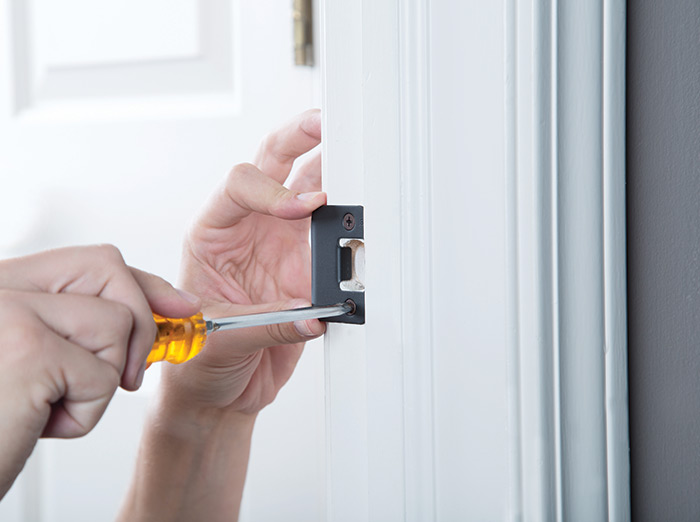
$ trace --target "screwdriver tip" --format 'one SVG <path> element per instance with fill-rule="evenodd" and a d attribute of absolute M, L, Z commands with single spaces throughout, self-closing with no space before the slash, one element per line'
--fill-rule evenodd
<path fill-rule="evenodd" d="M 356 312 L 356 303 L 351 299 L 347 299 L 344 303 L 342 303 L 344 311 L 345 309 L 346 314 L 351 316 L 355 314 Z"/>

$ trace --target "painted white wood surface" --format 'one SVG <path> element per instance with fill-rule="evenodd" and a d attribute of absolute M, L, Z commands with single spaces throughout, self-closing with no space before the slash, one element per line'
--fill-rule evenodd
<path fill-rule="evenodd" d="M 492 269 L 494 250 L 504 263 L 504 214 L 499 198 L 503 183 L 502 153 L 504 80 L 501 37 L 484 18 L 497 27 L 503 12 L 497 4 L 462 3 L 455 5 L 421 2 L 364 3 L 349 13 L 326 5 L 324 107 L 327 121 L 324 182 L 333 203 L 365 203 L 368 323 L 363 329 L 335 324 L 326 337 L 329 457 L 328 520 L 451 520 L 466 512 L 484 520 L 501 517 L 507 484 L 505 451 L 498 452 L 506 439 L 505 370 L 498 383 L 488 382 L 504 359 L 505 290 L 502 281 L 481 277 Z M 456 46 L 456 34 L 469 35 L 474 47 Z M 476 84 L 472 83 L 471 68 L 488 68 Z M 355 24 L 364 28 L 360 36 L 352 31 Z M 353 134 L 359 128 L 361 141 Z M 475 147 L 464 145 L 475 139 Z M 470 245 L 481 242 L 481 250 Z"/>
<path fill-rule="evenodd" d="M 603 64 L 603 130 L 604 260 L 606 402 L 608 501 L 609 519 L 616 521 L 629 521 L 631 517 L 630 490 L 630 473 L 628 408 L 627 315 L 627 292 L 626 257 L 625 168 L 626 140 L 625 136 L 626 20 L 626 3 L 621 1 L 604 1 Z"/>
<path fill-rule="evenodd" d="M 326 1 L 323 13 L 324 102 L 326 130 L 324 182 L 332 203 L 365 204 L 367 323 L 364 327 L 333 325 L 326 337 L 328 520 L 629 520 L 625 353 L 624 224 L 624 3 L 616 0 L 575 3 L 547 0 L 490 2 L 433 0 L 366 2 L 346 6 Z"/>
<path fill-rule="evenodd" d="M 0 223 L 0 255 L 9 256 L 67 244 L 109 242 L 120 247 L 128 263 L 176 281 L 183 231 L 206 197 L 236 162 L 249 161 L 262 136 L 297 112 L 320 104 L 320 82 L 317 70 L 293 66 L 291 2 L 279 0 L 175 0 L 123 1 L 98 4 L 84 0 L 0 0 Z M 126 489 L 147 403 L 158 378 L 158 368 L 149 370 L 143 390 L 133 394 L 119 393 L 95 432 L 77 441 L 43 441 L 14 489 L 0 504 L 0 520 L 12 522 L 49 522 L 112 519 Z M 323 520 L 324 424 L 322 345 L 310 346 L 297 371 L 274 405 L 262 412 L 255 434 L 241 520 Z"/>
<path fill-rule="evenodd" d="M 406 521 L 427 522 L 435 519 L 435 480 L 433 384 L 433 322 L 425 319 L 432 316 L 433 283 L 432 278 L 432 232 L 431 227 L 432 191 L 430 178 L 424 174 L 430 171 L 431 155 L 431 111 L 429 62 L 429 11 L 427 2 L 418 0 L 399 3 L 399 70 L 401 79 L 400 100 L 401 181 L 404 203 L 401 208 L 402 276 L 402 324 L 403 380 L 411 386 L 404 386 L 404 425 L 408 436 L 404 437 L 406 454 L 411 455 L 411 459 L 405 459 L 404 479 L 405 489 L 405 517 Z"/>

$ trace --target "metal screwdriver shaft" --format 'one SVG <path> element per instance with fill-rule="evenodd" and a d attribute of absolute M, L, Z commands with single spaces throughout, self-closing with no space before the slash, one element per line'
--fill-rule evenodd
<path fill-rule="evenodd" d="M 208 335 L 214 332 L 247 327 L 277 324 L 312 319 L 318 319 L 338 316 L 353 312 L 354 308 L 351 303 L 340 303 L 335 305 L 325 306 L 315 306 L 304 308 L 212 319 L 204 318 L 201 313 L 187 318 L 166 318 L 153 314 L 158 330 L 157 335 L 147 360 L 148 363 L 166 361 L 177 364 L 184 362 L 192 358 L 202 350 Z"/>
<path fill-rule="evenodd" d="M 216 319 L 206 319 L 206 325 L 207 333 L 209 333 L 246 327 L 270 325 L 310 319 L 317 319 L 338 316 L 348 313 L 352 311 L 352 306 L 348 303 L 341 303 L 336 305 L 324 306 L 313 306 L 305 308 L 236 316 Z"/>

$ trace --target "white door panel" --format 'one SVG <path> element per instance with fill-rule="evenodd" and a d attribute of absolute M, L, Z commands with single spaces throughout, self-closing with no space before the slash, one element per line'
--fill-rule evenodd
<path fill-rule="evenodd" d="M 39 0 L 33 3 L 34 39 L 36 56 L 43 56 L 45 67 L 53 69 L 74 67 L 105 66 L 123 63 L 135 64 L 139 62 L 192 59 L 199 55 L 200 28 L 209 27 L 200 21 L 198 9 L 203 3 L 196 0 L 153 0 L 146 2 L 135 0 L 96 3 L 89 0 L 65 0 L 58 2 L 47 0 Z"/>
<path fill-rule="evenodd" d="M 293 65 L 292 6 L 287 0 L 204 0 L 92 2 L 85 0 L 0 0 L 0 179 L 3 185 L 0 194 L 0 256 L 18 255 L 56 246 L 108 242 L 119 246 L 127 262 L 176 282 L 183 231 L 208 195 L 235 163 L 251 160 L 261 137 L 295 113 L 319 105 L 318 71 Z M 126 489 L 148 401 L 160 375 L 156 366 L 148 371 L 142 390 L 133 394 L 119 391 L 96 430 L 79 441 L 41 441 L 26 470 L 0 505 L 0 520 L 14 522 L 47 522 L 112 519 Z M 287 520 L 321 512 L 323 501 L 323 412 L 322 351 L 311 346 L 276 404 L 262 414 L 254 436 L 250 479 L 245 494 L 242 518 L 273 520 L 271 512 Z"/>

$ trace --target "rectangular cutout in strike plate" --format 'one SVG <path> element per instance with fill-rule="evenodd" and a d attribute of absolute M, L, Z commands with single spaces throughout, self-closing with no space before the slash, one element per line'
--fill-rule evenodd
<path fill-rule="evenodd" d="M 335 206 L 327 205 L 316 210 L 312 215 L 311 234 L 312 260 L 312 304 L 321 306 L 353 301 L 356 313 L 325 319 L 328 322 L 338 322 L 354 324 L 365 324 L 364 250 L 364 221 L 363 206 Z"/>
<path fill-rule="evenodd" d="M 342 238 L 339 242 L 339 265 L 338 269 L 339 277 L 339 283 L 341 290 L 350 291 L 364 292 L 365 288 L 364 283 L 364 265 L 365 261 L 364 250 L 364 241 L 360 239 L 354 239 Z"/>

